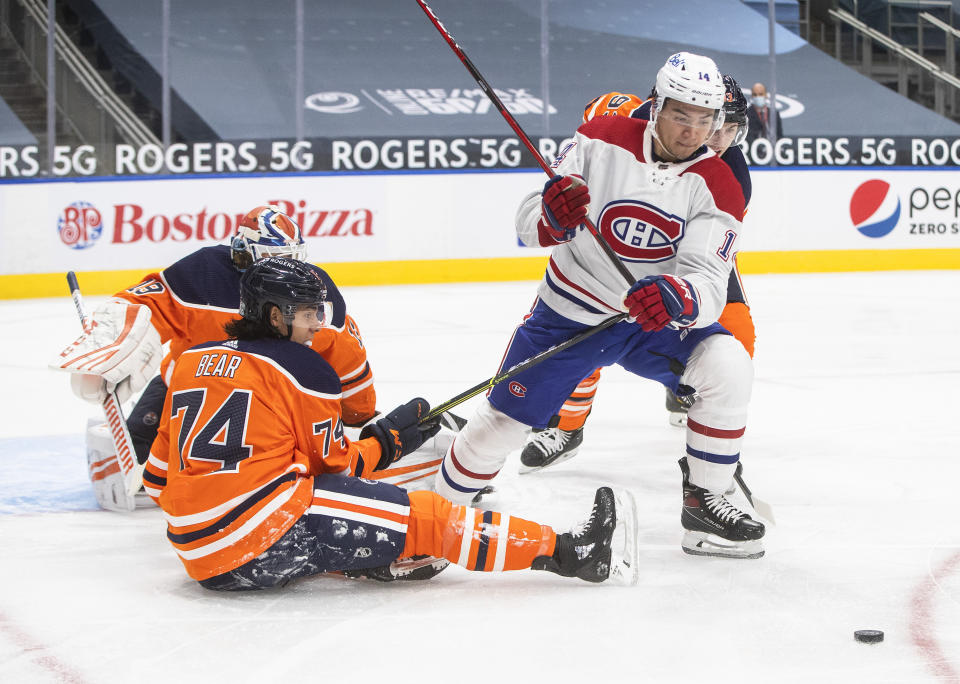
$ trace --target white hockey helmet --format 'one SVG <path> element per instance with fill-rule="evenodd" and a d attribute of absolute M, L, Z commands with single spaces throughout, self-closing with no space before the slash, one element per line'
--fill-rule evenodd
<path fill-rule="evenodd" d="M 658 72 L 656 79 L 656 97 L 653 115 L 662 110 L 667 99 L 671 99 L 717 111 L 711 133 L 717 130 L 723 124 L 724 118 L 725 87 L 722 76 L 713 60 L 708 57 L 687 52 L 679 52 L 672 55 Z"/>

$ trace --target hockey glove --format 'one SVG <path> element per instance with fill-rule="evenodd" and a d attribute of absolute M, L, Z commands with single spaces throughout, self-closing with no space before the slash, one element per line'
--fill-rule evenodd
<path fill-rule="evenodd" d="M 361 430 L 360 439 L 375 437 L 379 442 L 381 449 L 381 458 L 372 470 L 376 471 L 384 469 L 404 456 L 413 452 L 440 430 L 440 426 L 438 422 L 422 426 L 418 424 L 419 419 L 427 414 L 431 408 L 425 399 L 416 398 L 398 407 L 382 418 L 367 425 Z"/>
<path fill-rule="evenodd" d="M 150 308 L 142 305 L 135 305 L 120 299 L 111 299 L 94 311 L 89 325 L 82 336 L 61 352 L 57 359 L 50 363 L 50 368 L 72 372 L 71 386 L 76 396 L 94 403 L 101 403 L 109 392 L 116 392 L 119 400 L 123 402 L 146 385 L 155 373 L 163 357 L 161 337 L 152 324 Z"/>
<path fill-rule="evenodd" d="M 542 211 L 543 217 L 539 225 L 540 241 L 543 246 L 567 242 L 575 236 L 577 228 L 587 216 L 590 199 L 589 191 L 585 182 L 580 176 L 572 175 L 561 176 L 556 174 L 546 182 L 542 195 Z"/>
<path fill-rule="evenodd" d="M 652 275 L 638 280 L 625 294 L 623 303 L 630 316 L 647 332 L 661 330 L 671 323 L 675 323 L 680 327 L 690 327 L 696 320 L 699 313 L 699 305 L 689 281 L 669 275 Z"/>

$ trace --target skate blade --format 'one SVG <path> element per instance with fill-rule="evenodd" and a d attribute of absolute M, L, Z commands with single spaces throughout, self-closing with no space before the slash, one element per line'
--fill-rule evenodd
<path fill-rule="evenodd" d="M 564 462 L 574 457 L 579 452 L 579 446 L 569 452 L 564 454 L 548 463 L 538 466 L 526 466 L 521 462 L 519 470 L 519 475 L 528 474 L 533 472 L 537 472 Z"/>
<path fill-rule="evenodd" d="M 447 559 L 430 556 L 418 556 L 394 560 L 390 565 L 390 570 L 397 580 L 406 581 L 418 581 L 432 578 L 448 567 L 450 563 Z"/>
<path fill-rule="evenodd" d="M 762 557 L 765 552 L 761 540 L 752 540 L 740 542 L 735 542 L 723 539 L 715 535 L 703 532 L 686 530 L 681 545 L 684 552 L 691 555 L 744 559 L 756 559 Z"/>
<path fill-rule="evenodd" d="M 500 493 L 498 489 L 492 485 L 488 485 L 478 491 L 471 500 L 469 506 L 483 510 L 495 510 L 500 499 Z"/>
<path fill-rule="evenodd" d="M 614 489 L 615 496 L 617 523 L 611 545 L 611 559 L 609 580 L 616 584 L 627 586 L 633 586 L 637 584 L 639 579 L 639 563 L 638 520 L 636 504 L 633 494 L 629 490 L 623 489 Z"/>

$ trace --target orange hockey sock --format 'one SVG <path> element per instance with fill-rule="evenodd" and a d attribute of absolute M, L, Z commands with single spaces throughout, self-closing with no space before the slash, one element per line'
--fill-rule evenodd
<path fill-rule="evenodd" d="M 741 343 L 752 359 L 754 353 L 756 337 L 753 320 L 748 306 L 740 302 L 730 302 L 724 308 L 718 322 L 726 328 Z"/>
<path fill-rule="evenodd" d="M 410 509 L 405 546 L 402 557 L 422 554 L 445 558 L 470 570 L 483 571 L 503 571 L 529 568 L 535 557 L 553 554 L 557 534 L 550 527 L 497 512 L 492 512 L 454 504 L 434 492 L 417 491 L 409 493 Z"/>
<path fill-rule="evenodd" d="M 601 368 L 597 368 L 594 372 L 582 380 L 564 403 L 558 414 L 560 418 L 558 426 L 561 430 L 570 431 L 583 427 L 591 410 L 600 377 Z"/>

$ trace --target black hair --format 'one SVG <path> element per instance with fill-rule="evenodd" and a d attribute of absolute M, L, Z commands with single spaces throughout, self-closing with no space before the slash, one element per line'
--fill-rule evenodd
<path fill-rule="evenodd" d="M 256 319 L 240 317 L 227 322 L 224 326 L 224 331 L 229 338 L 240 340 L 252 340 L 268 338 L 281 339 L 287 338 L 268 323 L 261 322 L 260 318 Z M 269 321 L 269 307 L 277 306 L 269 302 L 264 304 L 262 320 Z"/>

